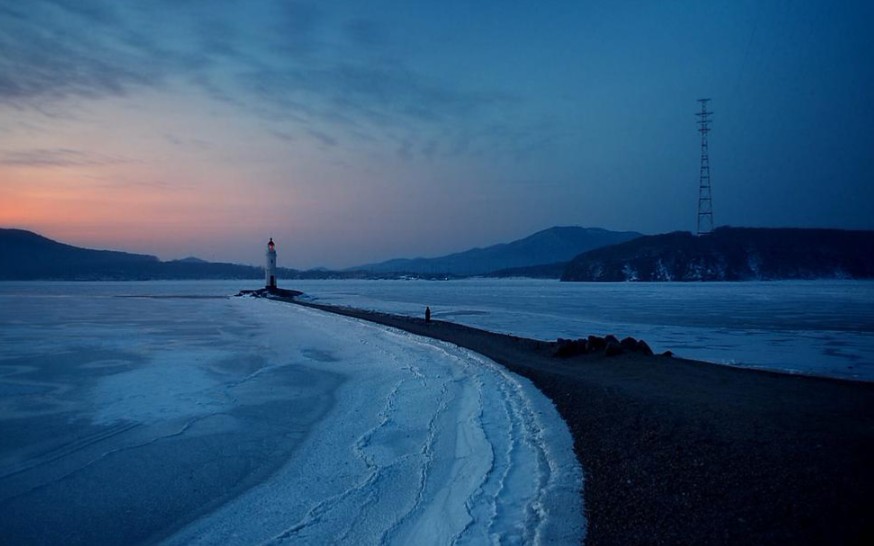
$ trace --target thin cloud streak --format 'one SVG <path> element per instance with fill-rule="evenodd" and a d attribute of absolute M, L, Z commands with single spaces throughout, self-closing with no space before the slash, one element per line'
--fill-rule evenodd
<path fill-rule="evenodd" d="M 71 167 L 116 165 L 133 162 L 132 160 L 116 156 L 100 154 L 73 149 L 59 148 L 52 149 L 36 149 L 0 152 L 0 165 L 20 167 Z"/>

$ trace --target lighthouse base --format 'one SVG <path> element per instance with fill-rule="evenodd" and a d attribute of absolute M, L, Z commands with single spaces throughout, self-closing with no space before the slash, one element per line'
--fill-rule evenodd
<path fill-rule="evenodd" d="M 283 298 L 288 298 L 292 299 L 303 294 L 303 292 L 295 290 L 290 290 L 278 288 L 274 286 L 275 287 L 267 287 L 255 290 L 242 290 L 236 295 L 239 296 L 268 297 L 273 296 Z"/>

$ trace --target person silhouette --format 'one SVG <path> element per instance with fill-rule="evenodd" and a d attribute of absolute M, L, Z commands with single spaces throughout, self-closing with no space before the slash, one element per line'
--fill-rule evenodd
<path fill-rule="evenodd" d="M 426 306 L 425 315 L 425 321 L 426 323 L 430 323 L 431 321 L 431 311 L 429 306 Z"/>

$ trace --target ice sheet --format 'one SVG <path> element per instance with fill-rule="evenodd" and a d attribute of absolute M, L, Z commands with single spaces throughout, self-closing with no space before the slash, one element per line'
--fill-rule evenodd
<path fill-rule="evenodd" d="M 0 456 L 0 535 L 4 542 L 19 544 L 123 544 L 155 539 L 268 477 L 299 447 L 311 424 L 327 413 L 342 377 L 305 366 L 309 360 L 300 355 L 275 355 L 259 331 L 260 320 L 226 299 L 121 298 L 110 295 L 123 286 L 100 283 L 49 287 L 43 292 L 33 286 L 0 288 Z M 147 294 L 150 287 L 138 286 L 136 290 Z"/>
<path fill-rule="evenodd" d="M 318 367 L 346 376 L 330 414 L 315 426 L 303 447 L 270 479 L 171 537 L 168 544 L 333 543 L 376 544 L 519 542 L 532 543 L 576 543 L 582 535 L 580 471 L 573 455 L 571 437 L 552 406 L 531 384 L 484 358 L 451 345 L 299 307 L 261 300 L 256 302 L 276 351 L 288 353 L 318 350 Z"/>
<path fill-rule="evenodd" d="M 511 279 L 475 279 L 454 281 L 293 281 L 293 286 L 319 302 L 346 305 L 420 317 L 428 304 L 435 319 L 454 321 L 494 331 L 547 340 L 559 337 L 572 338 L 609 334 L 645 339 L 656 351 L 670 350 L 681 356 L 718 363 L 874 381 L 874 281 L 797 281 L 722 283 L 562 283 L 551 280 Z"/>
<path fill-rule="evenodd" d="M 232 290 L 222 283 L 51 283 L 43 289 L 27 283 L 0 286 L 0 447 L 0 535 L 14 543 L 116 544 L 159 541 L 208 544 L 297 543 L 409 543 L 426 537 L 461 543 L 512 541 L 577 543 L 582 535 L 581 478 L 568 430 L 550 403 L 527 382 L 479 356 L 448 345 L 337 316 L 266 300 L 212 297 Z"/>

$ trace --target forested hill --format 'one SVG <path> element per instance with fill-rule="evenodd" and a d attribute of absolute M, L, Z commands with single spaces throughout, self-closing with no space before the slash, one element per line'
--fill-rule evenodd
<path fill-rule="evenodd" d="M 713 233 L 699 237 L 685 231 L 643 237 L 627 242 L 586 252 L 572 259 L 561 278 L 565 281 L 716 281 L 839 278 L 867 279 L 874 278 L 874 231 L 786 228 L 782 229 L 725 227 L 716 229 Z"/>

